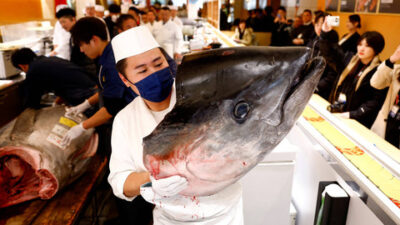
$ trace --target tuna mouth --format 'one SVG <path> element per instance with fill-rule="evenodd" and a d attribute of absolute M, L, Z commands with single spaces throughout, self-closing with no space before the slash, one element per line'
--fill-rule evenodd
<path fill-rule="evenodd" d="M 309 59 L 303 66 L 300 73 L 295 76 L 289 88 L 289 90 L 286 96 L 285 102 L 297 91 L 304 86 L 304 83 L 309 82 L 314 82 L 316 78 L 317 79 L 319 80 L 320 75 L 318 72 L 314 72 L 316 71 L 316 66 L 317 66 L 324 60 L 320 57 L 314 57 L 316 58 Z M 314 91 L 313 89 L 312 92 Z"/>
<path fill-rule="evenodd" d="M 27 147 L 15 146 L 8 146 L 0 149 L 0 208 L 6 207 L 12 205 L 22 202 L 37 198 L 48 199 L 55 195 L 58 189 L 58 181 L 47 169 L 40 169 L 40 156 L 36 150 Z"/>
<path fill-rule="evenodd" d="M 56 194 L 60 187 L 59 179 L 51 171 L 50 165 L 52 163 L 42 159 L 41 153 L 37 150 L 33 148 L 25 146 L 6 146 L 4 147 L 0 147 L 0 208 L 6 207 L 34 199 L 38 198 L 45 199 L 50 199 Z M 95 154 L 98 146 L 98 136 L 95 132 L 86 143 L 83 148 L 75 152 L 70 158 L 77 158 L 74 160 L 82 160 L 86 158 L 91 157 Z"/>

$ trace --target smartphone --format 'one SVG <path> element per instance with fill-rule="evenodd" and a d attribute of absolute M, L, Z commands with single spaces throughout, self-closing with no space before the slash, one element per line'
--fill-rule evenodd
<path fill-rule="evenodd" d="M 340 17 L 338 16 L 329 16 L 325 19 L 327 19 L 327 24 L 330 26 L 334 27 L 338 27 L 340 23 Z"/>

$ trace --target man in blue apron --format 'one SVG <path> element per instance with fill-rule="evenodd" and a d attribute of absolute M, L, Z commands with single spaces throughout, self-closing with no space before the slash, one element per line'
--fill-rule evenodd
<path fill-rule="evenodd" d="M 78 137 L 87 129 L 94 128 L 106 123 L 108 121 L 130 102 L 136 97 L 136 94 L 125 86 L 119 77 L 116 69 L 115 68 L 115 61 L 111 46 L 107 37 L 107 29 L 105 24 L 100 19 L 93 17 L 85 17 L 76 22 L 71 31 L 72 38 L 75 45 L 80 47 L 80 49 L 85 55 L 91 59 L 97 59 L 100 66 L 100 70 L 98 76 L 98 85 L 101 90 L 103 105 L 94 115 L 78 125 L 69 130 L 63 140 L 63 145 L 69 145 L 71 141 Z M 79 105 L 69 109 L 68 114 L 78 114 L 83 112 L 87 109 L 100 102 L 99 93 L 96 93 Z"/>

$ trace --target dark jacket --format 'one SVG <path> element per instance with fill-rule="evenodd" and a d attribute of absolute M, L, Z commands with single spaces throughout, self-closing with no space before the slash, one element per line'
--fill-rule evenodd
<path fill-rule="evenodd" d="M 262 18 L 262 32 L 271 32 L 273 31 L 274 23 L 274 17 L 270 15 L 267 15 Z"/>
<path fill-rule="evenodd" d="M 116 27 L 116 23 L 113 22 L 111 18 L 111 16 L 109 16 L 104 19 L 104 20 L 107 26 L 108 31 L 111 39 L 118 34 L 118 32 Z"/>
<path fill-rule="evenodd" d="M 370 79 L 375 72 L 379 63 L 379 57 L 377 55 L 363 72 L 354 87 L 354 93 L 350 96 L 346 96 L 346 103 L 344 106 L 344 112 L 350 112 L 350 118 L 356 120 L 365 126 L 370 128 L 376 117 L 378 112 L 382 105 L 386 95 L 387 89 L 381 90 L 377 90 L 370 85 Z M 328 99 L 331 104 L 335 104 L 339 96 L 338 90 L 347 76 L 358 64 L 360 60 L 357 55 L 351 58 L 350 62 L 346 63 L 345 53 L 341 47 L 339 46 L 337 42 L 325 41 L 320 43 L 320 49 L 324 54 L 329 56 L 329 60 L 327 60 L 327 64 L 337 72 L 335 81 L 333 83 Z M 331 32 L 326 33 L 322 31 L 321 34 L 321 39 L 326 40 L 330 39 Z M 318 86 L 323 85 L 321 79 Z"/>
<path fill-rule="evenodd" d="M 80 51 L 80 47 L 79 46 L 75 46 L 71 40 L 70 41 L 70 53 L 71 51 L 70 61 L 75 64 L 83 68 L 92 80 L 95 81 L 97 80 L 97 67 L 95 61 L 87 57 L 84 53 Z"/>
<path fill-rule="evenodd" d="M 39 56 L 29 64 L 29 68 L 26 74 L 26 78 L 23 83 L 24 99 L 24 107 L 39 108 L 41 107 L 40 103 L 42 95 L 49 92 L 53 92 L 58 96 L 64 99 L 69 105 L 78 105 L 95 93 L 96 89 L 95 90 L 96 83 L 90 79 L 83 69 L 68 61 L 57 57 L 47 57 Z"/>
<path fill-rule="evenodd" d="M 353 94 L 350 96 L 346 96 L 346 103 L 344 107 L 344 112 L 350 112 L 350 118 L 356 120 L 368 128 L 370 128 L 375 120 L 379 111 L 382 106 L 386 96 L 388 88 L 380 90 L 373 88 L 370 84 L 371 78 L 376 71 L 378 66 L 380 62 L 377 55 L 363 72 L 355 85 Z M 338 99 L 340 87 L 345 79 L 358 64 L 360 60 L 359 60 L 358 56 L 354 56 L 350 62 L 343 71 L 338 79 L 336 86 L 330 97 L 332 103 Z"/>
<path fill-rule="evenodd" d="M 300 30 L 296 38 L 300 38 L 304 40 L 304 46 L 307 46 L 308 43 L 312 37 L 314 32 L 314 26 L 311 22 L 309 25 L 302 25 L 299 30 Z"/>
<path fill-rule="evenodd" d="M 356 32 L 340 45 L 340 46 L 346 54 L 346 52 L 352 52 L 353 54 L 357 53 L 357 47 L 358 41 L 360 37 L 360 35 Z M 345 34 L 342 38 L 346 36 L 348 34 Z"/>
<path fill-rule="evenodd" d="M 287 46 L 291 45 L 291 41 L 289 31 L 288 26 L 286 23 L 282 23 L 278 22 L 279 23 L 274 23 L 273 28 L 271 39 L 271 46 Z"/>
<path fill-rule="evenodd" d="M 263 28 L 262 20 L 257 17 L 249 17 L 246 21 L 247 25 L 252 28 L 254 32 L 260 32 L 264 29 Z"/>
<path fill-rule="evenodd" d="M 337 64 L 338 60 L 337 55 L 332 53 L 334 51 L 338 51 L 338 49 L 334 49 L 337 44 L 338 39 L 338 35 L 336 31 L 333 30 L 327 33 L 321 32 L 320 36 L 315 35 L 314 40 L 309 42 L 308 46 L 314 50 L 314 55 L 319 55 L 323 57 L 326 62 L 326 66 L 318 84 L 316 92 L 318 94 L 325 99 L 328 100 L 330 94 L 334 86 L 336 79 L 343 69 L 343 64 Z"/>

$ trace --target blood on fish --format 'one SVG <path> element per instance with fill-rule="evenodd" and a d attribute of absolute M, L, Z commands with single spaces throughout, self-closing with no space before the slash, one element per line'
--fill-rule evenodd
<path fill-rule="evenodd" d="M 180 162 L 185 161 L 188 153 L 190 152 L 188 148 L 190 144 L 188 144 L 172 151 L 165 155 L 147 155 L 149 164 L 151 169 L 150 172 L 153 177 L 157 179 L 160 179 L 160 165 L 163 166 L 167 165 L 166 161 L 167 163 L 168 161 L 170 165 L 176 168 L 176 165 Z"/>
<path fill-rule="evenodd" d="M 196 214 L 193 214 L 192 217 L 192 219 L 198 219 L 200 217 Z"/>
<path fill-rule="evenodd" d="M 242 162 L 243 166 L 246 166 L 246 162 L 242 161 L 244 162 Z"/>
<path fill-rule="evenodd" d="M 200 202 L 196 197 L 197 196 L 192 196 L 191 198 L 192 202 L 193 202 L 197 205 L 199 205 L 199 201 Z"/>

